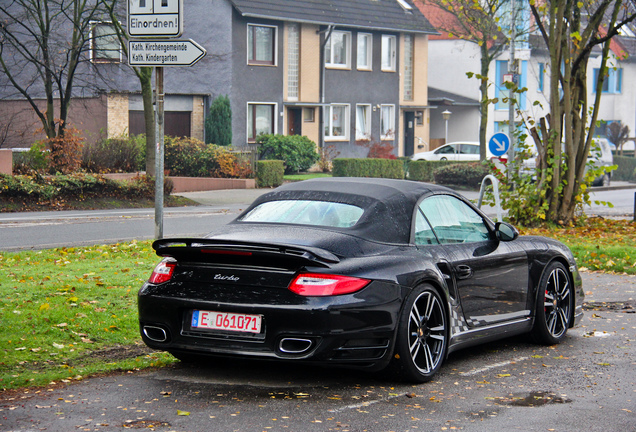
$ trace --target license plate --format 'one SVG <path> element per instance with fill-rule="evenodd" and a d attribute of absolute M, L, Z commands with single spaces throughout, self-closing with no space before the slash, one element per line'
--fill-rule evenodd
<path fill-rule="evenodd" d="M 260 333 L 261 329 L 262 315 L 255 315 L 209 311 L 193 310 L 191 328 L 231 331 L 240 332 Z"/>

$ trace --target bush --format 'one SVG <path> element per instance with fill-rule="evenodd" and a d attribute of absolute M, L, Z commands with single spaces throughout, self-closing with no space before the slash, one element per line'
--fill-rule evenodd
<path fill-rule="evenodd" d="M 259 146 L 259 155 L 261 159 L 276 160 L 282 160 L 285 164 L 285 173 L 289 174 L 308 170 L 314 164 L 318 161 L 320 157 L 316 150 L 316 144 L 305 136 L 294 135 L 286 136 L 269 134 L 271 135 L 260 135 L 256 141 Z"/>
<path fill-rule="evenodd" d="M 262 160 L 257 162 L 257 181 L 258 187 L 275 187 L 279 186 L 283 183 L 284 169 L 284 165 L 283 161 L 277 160 Z"/>
<path fill-rule="evenodd" d="M 64 131 L 64 135 L 45 139 L 46 147 L 51 151 L 47 155 L 49 172 L 54 173 L 59 172 L 65 174 L 75 172 L 80 168 L 83 143 L 84 138 L 80 137 L 77 129 L 67 126 Z"/>
<path fill-rule="evenodd" d="M 629 181 L 636 178 L 634 174 L 636 170 L 636 157 L 614 156 L 614 164 L 616 164 L 618 168 L 612 172 L 612 179 L 619 181 Z"/>
<path fill-rule="evenodd" d="M 48 165 L 47 152 L 44 142 L 40 141 L 33 144 L 29 151 L 25 152 L 13 153 L 13 172 L 16 174 L 27 174 L 31 172 L 45 173 Z"/>
<path fill-rule="evenodd" d="M 404 179 L 403 161 L 395 159 L 370 159 L 338 158 L 333 160 L 333 177 L 362 177 L 385 178 Z"/>
<path fill-rule="evenodd" d="M 214 144 L 222 146 L 228 146 L 232 144 L 232 129 L 231 125 L 232 113 L 228 96 L 218 96 L 212 103 L 207 117 L 206 118 L 205 123 L 206 143 L 210 144 Z"/>
<path fill-rule="evenodd" d="M 247 177 L 252 175 L 249 161 L 240 159 L 228 149 L 213 145 L 208 145 L 197 139 L 185 137 L 176 138 L 165 136 L 165 169 L 173 176 L 230 178 Z"/>
<path fill-rule="evenodd" d="M 474 187 L 478 187 L 484 177 L 490 173 L 489 167 L 479 162 L 474 162 L 472 163 L 450 164 L 446 166 L 440 167 L 433 172 L 435 183 L 443 185 L 453 185 Z"/>
<path fill-rule="evenodd" d="M 82 158 L 82 168 L 88 172 L 97 173 L 126 172 L 134 172 L 143 170 L 145 167 L 145 135 L 134 136 L 128 137 L 122 137 L 105 139 L 101 139 L 93 143 L 84 146 Z"/>

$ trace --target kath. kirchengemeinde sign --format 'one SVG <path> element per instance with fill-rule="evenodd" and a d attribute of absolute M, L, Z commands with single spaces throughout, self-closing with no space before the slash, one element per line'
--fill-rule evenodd
<path fill-rule="evenodd" d="M 206 50 L 192 40 L 143 40 L 129 41 L 129 64 L 132 66 L 191 66 L 206 55 Z"/>

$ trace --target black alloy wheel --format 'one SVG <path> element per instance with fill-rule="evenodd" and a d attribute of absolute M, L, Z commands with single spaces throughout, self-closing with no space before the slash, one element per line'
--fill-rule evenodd
<path fill-rule="evenodd" d="M 573 298 L 570 279 L 566 269 L 560 262 L 553 262 L 546 269 L 539 285 L 536 310 L 535 322 L 532 333 L 533 337 L 537 342 L 547 344 L 558 344 L 565 336 L 569 327 L 571 317 Z"/>
<path fill-rule="evenodd" d="M 441 366 L 446 355 L 448 340 L 448 328 L 445 308 L 441 297 L 431 285 L 424 285 L 414 289 L 408 298 L 401 314 L 398 332 L 396 354 L 394 360 L 399 375 L 406 380 L 414 382 L 425 382 L 430 381 Z"/>

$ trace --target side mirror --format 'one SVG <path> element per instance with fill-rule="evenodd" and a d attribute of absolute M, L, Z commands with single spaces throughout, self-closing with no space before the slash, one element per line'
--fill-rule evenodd
<path fill-rule="evenodd" d="M 497 222 L 495 226 L 495 231 L 497 239 L 504 242 L 516 240 L 515 239 L 519 236 L 519 232 L 515 227 L 508 223 L 504 222 Z"/>

